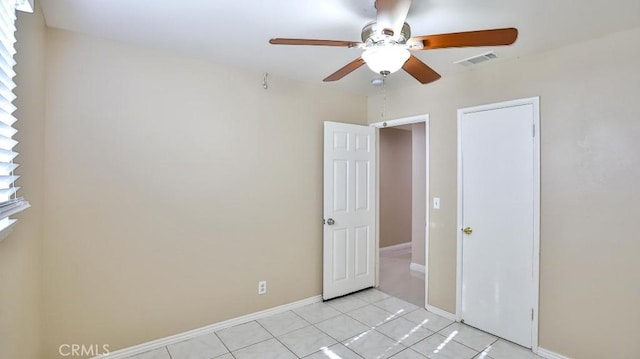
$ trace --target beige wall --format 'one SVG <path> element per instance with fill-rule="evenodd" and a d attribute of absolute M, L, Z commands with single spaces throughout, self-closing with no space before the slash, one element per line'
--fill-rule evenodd
<path fill-rule="evenodd" d="M 637 60 L 640 55 L 640 28 L 530 57 L 480 66 L 459 76 L 446 77 L 435 83 L 390 92 L 387 106 L 390 119 L 425 113 L 430 113 L 430 193 L 442 198 L 442 210 L 430 212 L 429 303 L 452 313 L 455 309 L 456 251 L 456 110 L 463 107 L 541 95 L 541 231 L 540 346 L 573 358 L 636 358 L 640 352 L 640 310 L 637 305 L 640 300 L 640 242 L 635 229 L 638 216 L 640 172 L 640 105 L 640 73 Z M 374 123 L 380 99 L 372 96 L 369 101 L 370 121 Z"/>
<path fill-rule="evenodd" d="M 44 282 L 47 357 L 52 358 L 61 342 L 107 344 L 113 350 L 189 330 L 230 318 L 321 294 L 322 142 L 323 120 L 366 124 L 366 98 L 270 76 L 269 91 L 262 89 L 262 74 L 58 30 L 49 29 L 47 40 L 47 116 L 46 120 Z M 257 296 L 257 280 L 268 280 L 268 294 Z"/>
<path fill-rule="evenodd" d="M 416 264 L 425 265 L 425 236 L 426 204 L 426 148 L 425 123 L 418 123 L 412 125 L 411 135 L 412 133 L 412 257 L 411 262 Z"/>
<path fill-rule="evenodd" d="M 379 152 L 380 178 L 379 192 L 380 210 L 379 224 L 380 232 L 380 248 L 411 242 L 411 224 L 412 220 L 411 207 L 412 190 L 411 186 L 412 180 L 412 163 L 411 158 L 412 154 L 411 131 L 392 128 L 382 128 L 380 132 L 379 142 L 380 146 Z"/>
<path fill-rule="evenodd" d="M 19 131 L 15 137 L 19 142 L 15 149 L 21 154 L 16 160 L 20 165 L 16 172 L 21 177 L 16 183 L 23 188 L 19 193 L 28 199 L 33 206 L 16 217 L 20 219 L 7 238 L 0 242 L 0 358 L 41 359 L 41 310 L 42 210 L 42 173 L 44 112 L 44 93 L 45 25 L 41 12 L 38 7 L 35 14 L 19 13 L 16 33 L 18 53 L 15 57 L 18 63 L 14 69 L 17 74 L 15 81 L 18 87 L 13 91 L 17 96 L 15 103 L 18 109 L 14 114 L 20 120 L 14 125 Z"/>

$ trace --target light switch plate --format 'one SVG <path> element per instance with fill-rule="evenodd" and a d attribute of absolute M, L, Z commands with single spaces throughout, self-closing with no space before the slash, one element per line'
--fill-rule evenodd
<path fill-rule="evenodd" d="M 434 197 L 433 200 L 433 209 L 440 209 L 440 198 L 438 197 Z"/>

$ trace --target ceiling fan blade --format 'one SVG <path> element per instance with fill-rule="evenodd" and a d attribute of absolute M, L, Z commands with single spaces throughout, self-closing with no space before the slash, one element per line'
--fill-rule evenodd
<path fill-rule="evenodd" d="M 336 81 L 341 79 L 345 76 L 349 74 L 360 67 L 366 63 L 361 57 L 359 57 L 326 78 L 322 81 L 327 82 Z"/>
<path fill-rule="evenodd" d="M 400 35 L 403 26 L 406 20 L 412 1 L 410 0 L 376 0 L 375 4 L 377 11 L 377 17 L 376 22 L 378 31 L 388 35 Z"/>
<path fill-rule="evenodd" d="M 506 45 L 510 45 L 515 42 L 518 36 L 518 30 L 514 28 L 505 28 L 501 29 L 496 29 L 464 32 L 414 37 L 410 41 L 422 41 L 425 50 L 444 48 L 467 47 L 497 46 Z"/>
<path fill-rule="evenodd" d="M 411 55 L 409 59 L 405 63 L 402 68 L 408 73 L 421 83 L 426 84 L 437 80 L 441 78 L 441 75 L 420 60 L 416 56 Z"/>
<path fill-rule="evenodd" d="M 270 44 L 283 45 L 299 45 L 322 46 L 327 46 L 350 47 L 356 47 L 360 45 L 360 42 L 329 40 L 307 39 L 278 38 L 268 40 Z"/>

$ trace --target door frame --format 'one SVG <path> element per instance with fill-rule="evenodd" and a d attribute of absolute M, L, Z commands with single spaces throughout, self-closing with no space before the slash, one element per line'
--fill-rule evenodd
<path fill-rule="evenodd" d="M 460 109 L 457 114 L 457 212 L 457 247 L 456 290 L 456 321 L 460 322 L 462 318 L 462 244 L 463 238 L 461 230 L 462 226 L 462 162 L 461 123 L 463 115 L 469 113 L 492 110 L 523 105 L 532 105 L 534 126 L 532 130 L 534 135 L 533 148 L 534 157 L 533 162 L 534 167 L 533 176 L 534 197 L 533 250 L 533 282 L 534 288 L 532 301 L 533 305 L 532 338 L 532 352 L 537 353 L 538 347 L 539 290 L 540 236 L 540 123 L 539 97 L 526 98 Z"/>
<path fill-rule="evenodd" d="M 375 211 L 376 221 L 376 234 L 375 243 L 376 247 L 375 262 L 375 287 L 379 286 L 380 257 L 379 248 L 379 241 L 380 203 L 379 199 L 380 193 L 379 183 L 380 171 L 380 148 L 379 144 L 380 138 L 380 129 L 390 127 L 420 123 L 425 123 L 425 172 L 426 170 L 425 181 L 426 188 L 425 191 L 425 251 L 425 299 L 424 308 L 430 308 L 428 302 L 429 258 L 429 223 L 430 197 L 429 184 L 430 162 L 429 151 L 430 121 L 429 114 L 414 116 L 394 119 L 370 124 L 371 127 L 376 127 L 376 187 L 375 191 L 376 201 L 376 207 Z"/>

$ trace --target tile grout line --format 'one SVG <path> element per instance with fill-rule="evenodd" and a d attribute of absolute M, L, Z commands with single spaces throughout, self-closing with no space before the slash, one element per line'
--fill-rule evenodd
<path fill-rule="evenodd" d="M 336 341 L 336 344 L 333 345 L 341 345 L 354 354 L 359 357 L 362 358 L 359 354 L 352 350 L 344 344 L 344 341 L 341 341 L 334 337 L 330 334 L 320 328 L 315 325 L 317 324 L 312 324 L 312 326 L 318 330 L 332 339 Z M 333 317 L 326 320 L 324 321 L 327 321 L 339 317 L 337 316 Z M 319 350 L 307 356 L 307 357 L 319 352 Z M 341 313 L 341 315 L 346 315 L 346 313 Z M 318 324 L 324 322 L 323 320 L 322 322 L 316 323 Z M 349 337 L 345 341 L 351 338 L 353 337 Z"/>
<path fill-rule="evenodd" d="M 420 327 L 421 328 L 426 330 L 431 333 L 424 338 L 411 345 L 412 346 L 404 345 L 408 348 L 410 348 L 416 344 L 434 335 L 435 334 L 437 334 L 437 332 L 431 330 L 425 327 L 420 324 L 416 323 L 414 323 L 406 319 L 404 319 Z M 403 316 L 399 316 L 401 317 L 395 318 L 385 323 L 386 324 L 398 319 L 403 318 Z M 377 331 L 380 333 L 395 341 L 397 339 L 392 338 L 388 336 L 384 333 Z"/>
<path fill-rule="evenodd" d="M 295 357 L 299 359 L 301 358 L 295 353 L 284 343 L 276 336 L 272 334 L 269 330 L 260 323 L 256 321 L 261 327 L 273 336 L 273 340 L 274 339 L 279 343 Z M 295 329 L 298 330 L 303 329 L 309 326 L 305 326 L 304 328 Z M 296 330 L 294 330 L 290 332 L 288 333 L 290 333 L 294 331 Z M 284 335 L 289 334 L 287 333 L 285 333 Z M 305 319 L 303 318 L 302 318 L 303 320 Z"/>
<path fill-rule="evenodd" d="M 476 355 L 472 358 L 474 358 L 479 354 L 480 354 L 490 346 L 494 344 L 501 339 L 501 338 L 494 335 L 481 330 L 470 326 L 463 323 L 458 323 L 460 324 L 481 332 L 488 335 L 495 337 L 495 338 L 492 342 L 485 346 L 482 350 L 478 351 L 477 349 L 469 347 L 469 346 L 452 338 L 453 341 L 472 350 L 477 351 Z M 445 329 L 459 322 L 454 322 L 448 325 L 437 332 L 435 333 L 443 336 L 445 336 L 439 332 L 446 330 Z"/>
<path fill-rule="evenodd" d="M 339 341 L 315 325 L 325 321 L 333 319 L 345 313 L 337 309 L 326 303 L 328 301 L 324 301 L 319 303 L 325 304 L 339 313 L 338 315 L 322 320 L 317 323 L 312 323 L 308 320 L 299 314 L 292 310 L 293 313 L 309 324 L 309 325 L 280 335 L 282 336 L 286 335 L 295 331 L 307 328 L 308 326 L 312 326 L 319 331 L 332 339 L 336 341 L 337 344 L 343 344 Z M 304 357 L 306 358 L 320 351 L 320 349 Z M 285 347 L 291 351 L 285 344 L 281 342 Z M 276 338 L 280 343 L 280 341 L 276 336 Z M 348 347 L 347 349 L 351 351 Z M 293 354 L 297 356 L 294 352 Z M 301 359 L 300 357 L 297 358 Z M 356 354 L 358 353 L 353 353 Z"/>
<path fill-rule="evenodd" d="M 240 347 L 233 351 L 238 351 L 249 347 L 258 344 L 265 342 L 276 337 L 271 334 L 271 333 L 263 327 L 256 321 L 258 320 L 254 320 L 249 322 L 237 325 L 232 327 L 223 329 L 223 330 L 233 328 L 241 325 L 245 325 L 254 322 L 259 325 L 264 329 L 266 330 L 269 335 L 271 335 L 271 338 L 264 339 L 254 343 Z M 225 346 L 229 352 L 235 358 L 234 354 L 233 353 L 219 336 L 218 337 Z M 217 336 L 217 332 L 213 332 L 216 333 Z"/>
<path fill-rule="evenodd" d="M 234 359 L 235 357 L 227 345 L 217 333 L 217 331 L 214 331 L 213 334 L 215 335 L 225 348 L 229 354 L 231 354 Z"/>
<path fill-rule="evenodd" d="M 293 332 L 297 330 L 303 329 L 309 326 L 314 325 L 308 321 L 304 318 L 299 315 L 292 310 L 286 312 L 280 313 L 283 314 L 289 312 L 290 312 L 303 321 L 308 325 L 306 325 L 300 328 L 294 329 L 293 329 L 278 335 L 277 336 L 273 333 L 261 323 L 258 322 L 259 326 L 260 325 L 275 338 L 279 336 L 287 335 L 288 334 Z M 263 318 L 261 319 L 265 319 L 267 318 Z"/>
<path fill-rule="evenodd" d="M 352 310 L 348 312 L 342 312 L 342 314 L 348 317 L 365 326 L 370 329 L 364 332 L 374 331 L 393 341 L 397 344 L 404 346 L 404 349 L 393 355 L 396 355 L 401 352 L 411 347 L 408 346 L 387 335 L 375 329 L 385 324 L 398 319 L 404 316 L 404 315 L 399 315 L 392 319 L 378 324 L 372 327 L 367 324 L 348 314 L 349 313 L 368 306 L 371 305 L 392 315 L 394 314 L 384 309 L 379 307 L 372 303 L 368 303 L 363 306 Z M 346 348 L 350 350 L 350 348 L 343 343 L 354 337 L 351 337 L 339 343 L 343 344 Z M 436 333 L 435 332 L 428 330 L 432 333 L 424 339 L 425 339 Z M 405 315 L 411 312 L 414 312 L 409 310 Z M 377 303 L 383 301 L 381 300 L 376 302 Z M 420 325 L 421 328 L 427 329 Z M 362 333 L 355 335 L 357 336 L 362 334 Z M 322 331 L 319 327 L 318 329 Z M 330 336 L 327 332 L 326 334 Z M 386 298 L 382 300 L 388 299 Z"/>
<path fill-rule="evenodd" d="M 501 338 L 497 337 L 496 338 L 496 339 L 482 349 L 479 354 L 480 354 L 485 351 L 485 350 L 493 345 L 498 342 Z"/>
<path fill-rule="evenodd" d="M 399 352 L 394 355 L 395 356 L 405 351 L 407 351 L 409 350 L 414 352 L 426 359 L 429 359 L 426 357 L 421 353 L 415 350 L 410 347 L 406 347 L 406 348 Z M 391 359 L 393 359 L 392 357 Z"/>
<path fill-rule="evenodd" d="M 412 323 L 417 325 L 424 329 L 425 329 L 432 333 L 410 346 L 405 345 L 406 349 L 401 350 L 412 349 L 417 344 L 426 340 L 436 334 L 443 336 L 440 332 L 453 325 L 458 322 L 455 321 L 436 331 L 431 330 L 418 323 Z M 453 339 L 452 340 L 456 343 L 465 347 L 475 352 L 473 358 L 482 353 L 482 352 L 488 345 L 484 349 L 479 351 Z M 424 310 L 428 312 L 426 309 L 418 307 L 417 309 L 410 311 L 387 322 L 383 324 L 385 324 L 403 317 L 408 314 L 420 310 Z M 496 342 L 500 338 L 496 338 L 490 345 Z M 387 337 L 395 341 L 397 340 L 388 336 Z M 373 331 L 376 328 L 382 325 L 378 325 L 377 327 L 372 328 Z M 387 336 L 383 333 L 378 331 L 378 333 Z M 423 353 L 417 352 L 421 355 Z"/>
<path fill-rule="evenodd" d="M 367 303 L 367 304 L 363 306 L 356 309 L 354 309 L 348 312 L 346 312 L 342 313 L 361 323 L 369 327 L 369 325 L 361 321 L 349 314 L 350 313 L 354 312 L 354 311 L 362 309 L 368 306 L 372 306 L 385 312 L 391 315 L 396 315 L 384 309 L 379 307 L 372 303 Z M 380 323 L 379 323 L 372 327 L 371 326 L 372 329 L 380 325 Z"/>
<path fill-rule="evenodd" d="M 342 315 L 346 316 L 370 329 L 364 332 L 359 333 L 356 336 L 366 332 L 374 330 L 374 328 L 369 326 L 354 318 L 348 315 L 347 313 L 332 306 L 326 302 L 322 302 L 339 313 L 338 315 L 325 319 L 314 324 L 308 321 L 307 322 L 316 329 L 336 342 L 337 343 L 332 345 L 341 345 L 358 357 L 364 358 L 343 343 L 350 339 L 354 337 L 353 336 L 341 341 L 331 335 L 316 325 L 324 322 L 329 320 L 334 319 Z M 365 304 L 362 306 L 352 310 L 354 311 L 367 306 L 372 304 L 363 300 Z M 320 349 L 304 357 L 305 358 L 309 357 L 320 351 Z M 302 319 L 306 321 L 303 317 Z"/>

